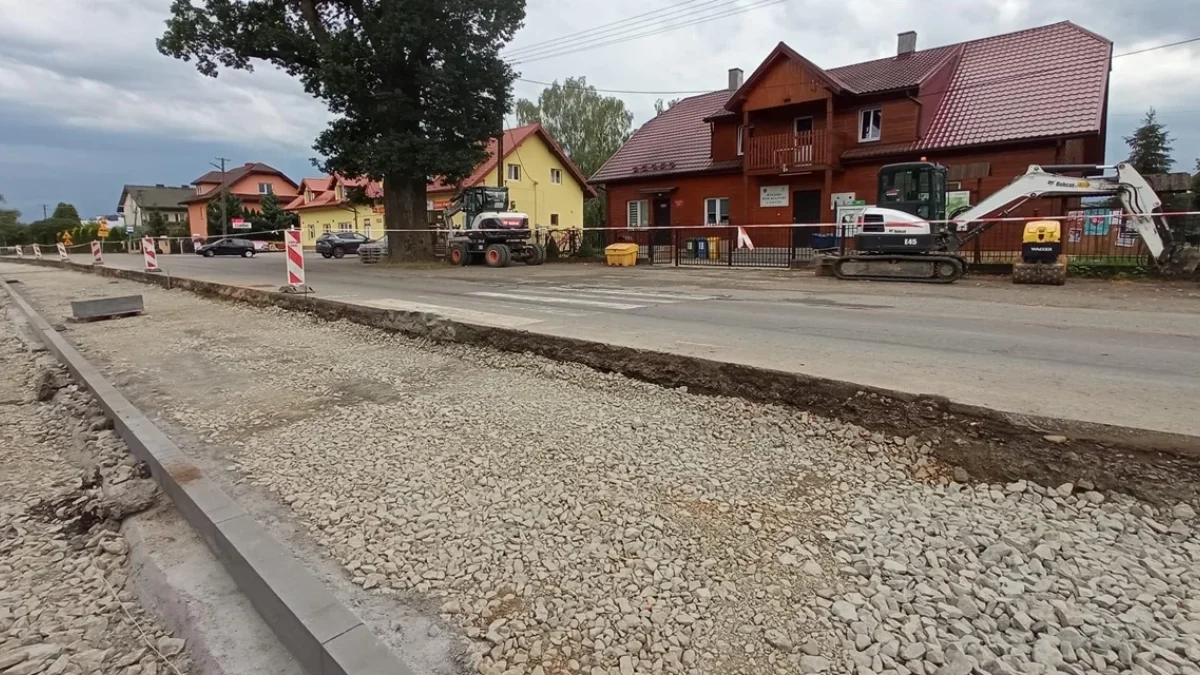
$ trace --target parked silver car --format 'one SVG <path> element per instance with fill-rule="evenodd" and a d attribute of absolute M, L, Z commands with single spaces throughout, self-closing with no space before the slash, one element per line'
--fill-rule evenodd
<path fill-rule="evenodd" d="M 388 250 L 388 238 L 386 234 L 378 239 L 360 245 L 357 252 L 360 260 L 363 264 L 370 263 L 377 263 L 387 256 Z"/>

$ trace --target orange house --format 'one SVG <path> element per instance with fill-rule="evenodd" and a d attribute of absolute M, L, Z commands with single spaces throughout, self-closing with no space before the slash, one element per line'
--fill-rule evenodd
<path fill-rule="evenodd" d="M 261 211 L 261 199 L 268 194 L 276 194 L 281 206 L 288 205 L 299 193 L 299 185 L 277 169 L 262 163 L 248 163 L 224 171 L 211 171 L 192 181 L 197 194 L 180 202 L 187 206 L 190 231 L 193 236 L 207 236 L 207 208 L 226 189 L 238 198 L 244 210 Z"/>

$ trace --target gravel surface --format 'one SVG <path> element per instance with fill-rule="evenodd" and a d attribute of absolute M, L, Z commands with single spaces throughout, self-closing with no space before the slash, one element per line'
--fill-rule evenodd
<path fill-rule="evenodd" d="M 156 500 L 154 483 L 140 478 L 128 451 L 87 396 L 74 387 L 50 356 L 31 353 L 9 320 L 6 295 L 0 301 L 0 465 L 0 671 L 3 675 L 64 674 L 147 675 L 190 672 L 184 641 L 166 634 L 126 588 L 128 544 L 115 529 L 123 515 L 144 508 Z M 147 641 L 166 658 L 154 653 Z"/>
<path fill-rule="evenodd" d="M 145 294 L 147 316 L 71 327 L 70 335 L 142 405 L 163 415 L 181 432 L 208 439 L 211 452 L 239 478 L 273 494 L 363 589 L 407 602 L 432 601 L 470 651 L 472 666 L 483 674 L 832 673 L 951 675 L 1144 671 L 1153 675 L 1200 674 L 1200 545 L 1191 504 L 1162 509 L 1082 486 L 969 485 L 967 473 L 938 464 L 912 439 L 886 438 L 851 425 L 789 409 L 664 389 L 544 359 L 413 341 L 346 323 L 329 324 L 273 310 L 256 310 L 123 282 L 82 289 L 70 273 L 46 272 L 24 279 L 39 304 L 62 317 L 67 299 L 130 292 Z"/>

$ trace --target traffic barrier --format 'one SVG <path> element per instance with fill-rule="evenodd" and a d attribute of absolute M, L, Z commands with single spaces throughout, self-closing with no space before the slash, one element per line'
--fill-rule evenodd
<path fill-rule="evenodd" d="M 65 244 L 59 241 L 56 245 L 60 261 L 64 262 L 69 260 L 69 256 L 68 251 Z"/>
<path fill-rule="evenodd" d="M 303 247 L 301 243 L 301 234 L 299 230 L 291 229 L 285 231 L 285 238 L 287 270 L 287 283 L 279 289 L 287 293 L 309 293 L 313 290 L 306 285 Z"/>
<path fill-rule="evenodd" d="M 16 256 L 19 258 L 24 258 L 23 246 L 19 245 L 15 247 Z"/>
<path fill-rule="evenodd" d="M 153 238 L 145 236 L 142 240 L 142 248 L 144 260 L 145 271 L 150 272 L 160 272 L 161 270 L 157 261 L 157 255 Z"/>
<path fill-rule="evenodd" d="M 92 241 L 90 244 L 92 258 L 94 265 L 103 265 L 102 249 L 102 245 L 100 241 Z"/>
<path fill-rule="evenodd" d="M 43 256 L 40 247 L 36 242 L 32 246 L 33 253 L 36 260 L 41 260 Z"/>

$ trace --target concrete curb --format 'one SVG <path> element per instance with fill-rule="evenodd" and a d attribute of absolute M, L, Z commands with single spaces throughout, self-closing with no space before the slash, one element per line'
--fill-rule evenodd
<path fill-rule="evenodd" d="M 155 479 L 189 524 L 194 528 L 286 648 L 306 671 L 314 675 L 409 675 L 412 671 L 378 640 L 374 634 L 318 580 L 218 486 L 159 429 L 108 382 L 72 344 L 43 319 L 24 297 L 3 280 L 0 284 L 27 317 L 34 332 L 67 368 L 78 383 L 90 390 L 112 421 L 116 430 L 137 457 L 148 464 Z"/>
<path fill-rule="evenodd" d="M 343 320 L 415 337 L 530 353 L 670 387 L 686 386 L 691 392 L 735 397 L 787 405 L 859 425 L 889 436 L 912 437 L 931 444 L 941 460 L 964 467 L 976 478 L 999 482 L 1027 479 L 1051 485 L 1088 479 L 1099 488 L 1126 492 L 1155 502 L 1200 499 L 1200 437 L 1057 418 L 1017 414 L 954 402 L 946 398 L 885 389 L 807 375 L 574 338 L 547 335 L 525 330 L 478 325 L 420 312 L 382 309 L 344 302 L 123 269 L 5 257 L 5 261 L 92 273 L 263 307 L 277 307 L 333 321 Z"/>

